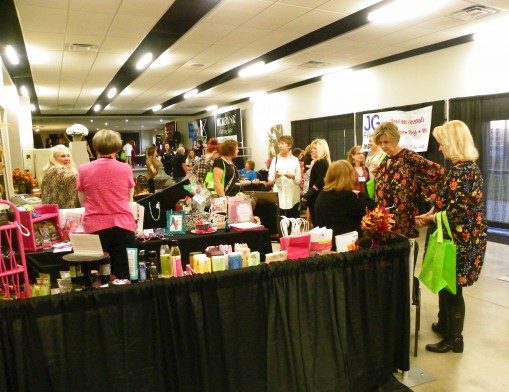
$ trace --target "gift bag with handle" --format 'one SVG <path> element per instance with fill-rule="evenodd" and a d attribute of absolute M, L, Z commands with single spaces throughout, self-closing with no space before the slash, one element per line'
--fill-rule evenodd
<path fill-rule="evenodd" d="M 429 237 L 421 271 L 419 275 L 419 280 L 435 294 L 444 288 L 453 294 L 456 294 L 456 247 L 453 241 L 446 213 L 447 212 L 443 211 L 436 214 L 437 229 Z M 442 222 L 446 229 L 450 239 L 444 239 L 443 235 Z"/>
<path fill-rule="evenodd" d="M 285 218 L 280 221 L 282 237 L 280 238 L 281 250 L 287 251 L 287 259 L 290 260 L 309 257 L 310 255 L 310 245 L 311 235 L 309 232 L 309 223 L 307 220 L 300 218 Z"/>

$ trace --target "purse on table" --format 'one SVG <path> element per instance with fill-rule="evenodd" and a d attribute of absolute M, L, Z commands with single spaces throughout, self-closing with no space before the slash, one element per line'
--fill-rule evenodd
<path fill-rule="evenodd" d="M 456 294 L 457 285 L 456 284 L 456 246 L 453 241 L 446 213 L 444 210 L 436 214 L 437 229 L 429 237 L 421 271 L 419 275 L 419 280 L 435 294 L 444 288 L 453 294 Z M 443 233 L 442 222 L 446 229 L 450 239 L 443 239 Z"/>

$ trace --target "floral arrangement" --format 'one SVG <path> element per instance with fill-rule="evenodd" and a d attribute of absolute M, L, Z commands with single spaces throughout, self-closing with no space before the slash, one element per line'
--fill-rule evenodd
<path fill-rule="evenodd" d="M 19 168 L 15 168 L 13 171 L 12 177 L 14 185 L 21 185 L 31 189 L 38 186 L 38 182 L 37 180 L 30 171 L 23 171 Z"/>
<path fill-rule="evenodd" d="M 72 125 L 66 129 L 66 134 L 70 136 L 83 136 L 83 137 L 87 136 L 89 132 L 87 128 L 83 125 L 79 124 L 74 124 Z"/>
<path fill-rule="evenodd" d="M 376 241 L 386 240 L 390 236 L 391 230 L 395 222 L 393 219 L 393 215 L 384 207 L 376 207 L 375 209 L 366 212 L 361 222 L 361 228 L 364 232 L 365 236 L 372 239 Z"/>

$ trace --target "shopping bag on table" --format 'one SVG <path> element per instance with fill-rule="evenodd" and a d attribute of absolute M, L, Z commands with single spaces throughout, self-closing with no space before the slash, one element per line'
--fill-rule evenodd
<path fill-rule="evenodd" d="M 306 258 L 310 256 L 310 244 L 311 234 L 307 233 L 302 234 L 298 234 L 280 238 L 281 250 L 283 251 L 287 251 L 287 260 L 293 260 L 302 258 Z"/>
<path fill-rule="evenodd" d="M 290 260 L 309 257 L 310 255 L 310 247 L 311 235 L 309 232 L 309 223 L 307 220 L 300 218 L 288 218 L 284 217 L 280 222 L 282 237 L 280 238 L 281 250 L 283 251 L 287 251 L 287 259 Z"/>
<path fill-rule="evenodd" d="M 436 214 L 437 229 L 429 236 L 427 247 L 422 266 L 421 272 L 418 279 L 435 294 L 444 288 L 453 294 L 456 294 L 456 247 L 453 241 L 446 213 L 447 212 L 443 211 Z M 450 239 L 443 239 L 443 233 L 442 222 L 446 229 Z"/>
<path fill-rule="evenodd" d="M 330 253 L 332 246 L 332 239 L 333 233 L 332 229 L 316 227 L 309 232 L 311 236 L 310 241 L 310 251 L 312 255 L 321 255 Z"/>

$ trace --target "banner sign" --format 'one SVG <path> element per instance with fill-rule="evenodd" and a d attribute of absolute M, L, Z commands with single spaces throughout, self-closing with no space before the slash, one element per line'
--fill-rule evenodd
<path fill-rule="evenodd" d="M 232 139 L 242 143 L 242 130 L 241 113 L 240 109 L 234 109 L 234 110 L 226 112 L 216 115 L 216 137 L 220 143 L 228 139 Z"/>
<path fill-rule="evenodd" d="M 392 111 L 363 114 L 363 141 L 362 146 L 364 151 L 369 151 L 369 136 L 380 123 L 389 121 L 395 123 L 399 130 L 401 137 L 399 143 L 400 146 L 416 152 L 424 152 L 428 150 L 428 146 L 430 134 L 432 106 L 406 112 L 402 111 Z"/>

